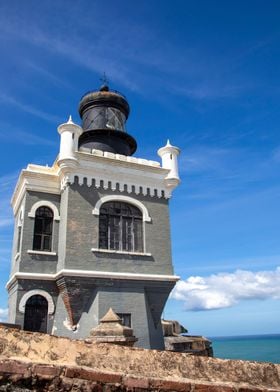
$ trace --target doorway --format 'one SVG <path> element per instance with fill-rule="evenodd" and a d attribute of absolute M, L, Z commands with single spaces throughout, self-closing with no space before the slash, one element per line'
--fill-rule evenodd
<path fill-rule="evenodd" d="M 28 299 L 25 306 L 24 325 L 24 330 L 35 332 L 40 332 L 47 333 L 48 306 L 48 302 L 43 296 L 39 295 L 34 295 Z"/>

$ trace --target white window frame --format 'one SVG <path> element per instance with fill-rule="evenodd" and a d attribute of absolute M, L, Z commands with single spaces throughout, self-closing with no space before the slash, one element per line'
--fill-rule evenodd
<path fill-rule="evenodd" d="M 33 204 L 29 213 L 28 212 L 28 217 L 33 218 L 35 218 L 37 209 L 44 206 L 49 207 L 53 212 L 54 216 L 54 220 L 59 221 L 60 219 L 60 217 L 58 209 L 52 202 L 45 200 L 41 200 Z"/>
<path fill-rule="evenodd" d="M 152 220 L 149 214 L 148 210 L 145 205 L 138 200 L 128 196 L 122 195 L 107 195 L 100 198 L 95 205 L 94 209 L 92 210 L 92 214 L 99 217 L 101 207 L 104 203 L 112 201 L 120 202 L 124 202 L 135 206 L 139 208 L 142 213 L 143 222 L 151 222 Z M 146 253 L 146 241 L 145 224 L 143 224 L 143 252 L 131 252 L 115 250 L 110 249 L 92 248 L 92 252 L 98 252 L 112 253 L 125 254 L 138 255 L 151 256 L 151 253 Z M 99 236 L 99 229 L 98 234 Z M 99 244 L 99 237 L 98 242 Z"/>
<path fill-rule="evenodd" d="M 53 220 L 56 221 L 60 221 L 60 217 L 58 209 L 55 204 L 49 201 L 45 200 L 41 200 L 33 204 L 29 213 L 28 212 L 28 217 L 36 219 L 35 218 L 37 209 L 41 207 L 47 207 L 51 209 L 53 213 Z M 58 254 L 55 252 L 53 252 L 54 235 L 54 226 L 53 224 L 52 242 L 51 247 L 52 251 L 42 251 L 38 250 L 30 249 L 26 252 L 29 254 L 34 254 L 49 255 L 54 256 Z M 33 239 L 34 237 L 34 229 L 33 231 Z"/>
<path fill-rule="evenodd" d="M 103 204 L 110 201 L 114 201 L 125 202 L 133 205 L 137 207 L 141 210 L 144 222 L 151 222 L 151 218 L 147 209 L 144 204 L 140 202 L 140 201 L 128 196 L 111 195 L 107 195 L 100 198 L 97 202 L 94 209 L 92 210 L 92 214 L 98 216 L 100 215 L 100 209 L 102 205 Z"/>

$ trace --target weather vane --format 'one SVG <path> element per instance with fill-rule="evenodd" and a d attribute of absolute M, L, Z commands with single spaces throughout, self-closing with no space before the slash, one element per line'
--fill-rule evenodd
<path fill-rule="evenodd" d="M 107 77 L 105 72 L 104 71 L 102 78 L 101 76 L 100 80 L 104 85 L 108 85 L 109 81 Z"/>

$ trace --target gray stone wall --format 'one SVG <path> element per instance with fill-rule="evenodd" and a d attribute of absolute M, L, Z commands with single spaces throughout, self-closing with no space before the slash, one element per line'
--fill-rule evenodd
<path fill-rule="evenodd" d="M 24 220 L 22 230 L 22 239 L 20 256 L 19 271 L 22 272 L 51 273 L 56 273 L 57 255 L 56 256 L 33 254 L 28 254 L 28 250 L 33 250 L 33 245 L 34 223 L 35 219 L 28 216 L 28 214 L 33 206 L 37 201 L 46 200 L 52 202 L 60 211 L 60 195 L 51 194 L 31 191 L 27 191 L 26 196 L 24 214 Z M 59 221 L 53 221 L 53 238 L 52 251 L 58 253 L 58 239 Z"/>
<path fill-rule="evenodd" d="M 20 209 L 14 218 L 14 225 L 13 242 L 11 256 L 11 271 L 10 276 L 11 276 L 16 272 L 19 270 L 20 250 L 20 248 L 18 253 L 17 249 L 18 247 L 19 234 L 18 225 L 19 213 Z M 19 253 L 18 255 L 16 254 Z"/>
<path fill-rule="evenodd" d="M 22 232 L 21 250 L 18 264 L 13 263 L 13 271 L 39 273 L 55 273 L 63 269 L 94 270 L 108 272 L 124 272 L 165 275 L 173 274 L 171 255 L 168 201 L 163 198 L 132 194 L 79 184 L 76 182 L 69 186 L 59 195 L 30 191 L 26 192 Z M 138 339 L 136 346 L 148 348 L 163 349 L 164 345 L 160 321 L 161 313 L 173 284 L 168 282 L 134 281 L 70 277 L 65 277 L 64 281 L 70 305 L 65 303 L 55 281 L 20 279 L 16 288 L 10 291 L 10 307 L 11 311 L 10 322 L 24 325 L 24 314 L 19 311 L 19 304 L 23 295 L 29 291 L 41 289 L 49 293 L 52 297 L 55 304 L 55 314 L 48 317 L 48 333 L 77 339 L 88 337 L 92 328 L 98 325 L 99 321 L 111 307 L 118 313 L 131 313 L 132 325 L 135 335 Z M 138 200 L 146 207 L 152 222 L 143 222 L 145 248 L 145 252 L 150 254 L 137 255 L 112 253 L 107 253 L 103 251 L 92 251 L 92 247 L 98 249 L 99 217 L 91 214 L 98 200 L 104 195 L 125 195 Z M 27 216 L 35 202 L 45 200 L 52 202 L 60 212 L 60 221 L 54 221 L 53 232 L 53 244 L 52 251 L 57 253 L 57 256 L 34 254 L 27 253 L 33 248 L 34 218 Z M 16 246 L 17 236 L 15 231 L 14 249 Z M 71 316 L 75 322 L 71 325 Z"/>
<path fill-rule="evenodd" d="M 173 274 L 171 259 L 170 235 L 168 202 L 166 199 L 108 190 L 98 189 L 92 186 L 82 185 L 75 183 L 69 187 L 68 204 L 68 213 L 66 247 L 65 266 L 70 269 L 77 268 L 77 269 L 140 273 L 155 274 Z M 117 254 L 102 252 L 92 252 L 91 248 L 98 248 L 99 217 L 92 214 L 92 211 L 100 197 L 107 195 L 126 195 L 136 199 L 142 202 L 148 210 L 153 222 L 143 222 L 144 225 L 145 247 L 147 253 L 151 253 L 151 256 L 141 255 L 142 256 Z"/>
<path fill-rule="evenodd" d="M 68 208 L 68 199 L 69 187 L 67 187 L 62 191 L 61 196 L 60 217 L 59 231 L 58 246 L 58 256 L 57 271 L 58 271 L 64 268 L 65 264 L 66 245 L 67 231 Z"/>
<path fill-rule="evenodd" d="M 89 337 L 91 329 L 98 325 L 101 318 L 106 314 L 111 306 L 116 313 L 127 313 L 131 314 L 132 327 L 135 335 L 138 339 L 136 346 L 147 348 L 163 349 L 164 345 L 161 325 L 160 321 L 161 317 L 161 313 L 166 301 L 171 288 L 169 283 L 160 282 L 156 283 L 152 282 L 119 280 L 86 278 L 64 277 L 64 293 L 69 301 L 70 306 L 67 310 L 71 313 L 70 317 L 60 294 L 58 299 L 55 313 L 54 328 L 54 334 L 72 338 L 85 338 Z M 76 325 L 73 329 L 69 322 L 71 317 L 75 321 Z M 159 294 L 153 296 L 154 292 Z"/>
<path fill-rule="evenodd" d="M 18 283 L 15 283 L 10 289 L 8 295 L 8 301 L 9 311 L 8 318 L 8 322 L 11 323 L 15 324 L 16 322 L 17 311 L 17 306 L 18 288 Z"/>
<path fill-rule="evenodd" d="M 20 279 L 18 282 L 16 304 L 14 302 L 13 304 L 16 315 L 14 323 L 21 325 L 23 328 L 24 324 L 24 313 L 19 312 L 19 305 L 22 298 L 24 294 L 32 290 L 43 290 L 50 294 L 53 300 L 56 309 L 56 305 L 58 296 L 58 290 L 56 286 L 55 282 L 51 282 L 44 280 L 28 280 Z M 53 328 L 53 324 L 55 316 L 55 313 L 51 315 L 48 315 L 47 332 L 52 335 Z"/>

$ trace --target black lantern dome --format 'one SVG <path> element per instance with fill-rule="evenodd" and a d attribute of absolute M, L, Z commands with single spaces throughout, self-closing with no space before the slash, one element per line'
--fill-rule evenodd
<path fill-rule="evenodd" d="M 117 91 L 110 90 L 107 84 L 103 84 L 99 90 L 86 93 L 81 99 L 79 106 L 79 113 L 82 120 L 82 124 L 83 132 L 79 139 L 79 147 L 86 147 L 130 156 L 136 151 L 137 145 L 135 139 L 126 132 L 125 125 L 127 119 L 130 111 L 129 105 L 125 97 Z"/>

